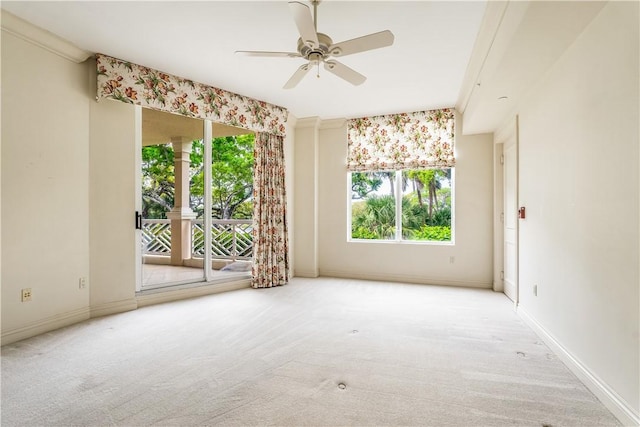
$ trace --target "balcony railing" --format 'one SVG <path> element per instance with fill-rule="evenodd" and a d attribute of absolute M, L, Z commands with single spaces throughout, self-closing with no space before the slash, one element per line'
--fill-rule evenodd
<path fill-rule="evenodd" d="M 251 260 L 253 250 L 252 237 L 252 220 L 220 220 L 214 219 L 212 222 L 212 258 Z M 194 220 L 191 227 L 192 233 L 192 257 L 203 257 L 205 249 L 204 246 L 204 231 L 203 220 Z"/>
<path fill-rule="evenodd" d="M 225 220 L 213 219 L 211 232 L 212 238 L 212 257 L 219 259 L 246 260 L 251 259 L 253 250 L 252 237 L 252 220 Z M 169 219 L 142 219 L 142 241 L 144 254 L 153 255 L 163 255 L 167 256 L 171 254 L 171 228 Z M 194 258 L 204 258 L 204 239 L 205 235 L 204 231 L 203 220 L 191 220 L 191 238 L 192 244 L 191 253 Z"/>
<path fill-rule="evenodd" d="M 142 239 L 143 253 L 151 255 L 170 255 L 171 251 L 171 235 L 170 220 L 166 219 L 142 219 Z"/>

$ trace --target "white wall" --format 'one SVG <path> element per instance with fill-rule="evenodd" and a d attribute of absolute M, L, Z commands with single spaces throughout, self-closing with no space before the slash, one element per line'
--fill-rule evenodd
<path fill-rule="evenodd" d="M 2 199 L 2 343 L 5 344 L 95 316 L 135 308 L 135 235 L 133 223 L 135 180 L 134 107 L 118 102 L 95 102 L 95 62 L 91 60 L 79 64 L 14 35 L 6 30 L 2 32 Z M 32 288 L 33 300 L 21 303 L 22 288 Z M 85 289 L 79 286 L 80 277 L 85 279 Z"/>
<path fill-rule="evenodd" d="M 318 268 L 318 145 L 318 128 L 320 124 L 319 117 L 297 119 L 295 131 L 294 172 L 294 187 L 295 195 L 293 207 L 294 217 L 294 234 L 295 238 L 294 253 L 295 262 L 294 275 L 300 277 L 317 277 L 319 273 Z"/>
<path fill-rule="evenodd" d="M 54 54 L 3 31 L 2 37 L 2 248 L 2 338 L 4 343 L 89 317 L 89 286 L 79 290 L 79 277 L 89 278 L 89 186 L 88 182 L 89 158 L 89 87 L 86 64 L 77 64 Z M 21 288 L 32 288 L 33 301 L 21 303 Z"/>
<path fill-rule="evenodd" d="M 520 310 L 552 338 L 617 398 L 638 414 L 639 409 L 639 273 L 638 269 L 639 191 L 639 147 L 638 2 L 610 2 L 554 66 L 519 108 L 520 140 L 520 205 L 527 207 L 527 218 L 520 221 Z M 538 297 L 533 296 L 533 285 L 538 285 Z"/>
<path fill-rule="evenodd" d="M 106 99 L 99 102 L 91 102 L 89 182 L 90 196 L 90 242 L 91 292 L 90 300 L 92 317 L 136 308 L 135 292 L 136 278 L 136 232 L 134 228 L 134 213 L 136 209 L 136 145 L 135 140 L 137 129 L 135 106 Z M 91 60 L 92 67 L 88 77 L 94 90 L 96 84 L 95 61 Z"/>
<path fill-rule="evenodd" d="M 318 147 L 318 173 L 317 177 L 318 195 L 318 251 L 317 262 L 320 275 L 331 276 L 490 288 L 492 281 L 492 268 L 493 148 L 491 135 L 463 136 L 459 125 L 462 121 L 457 118 L 456 147 L 457 166 L 455 170 L 455 245 L 376 242 L 347 242 L 347 204 L 348 194 L 346 163 L 347 139 L 346 121 L 342 120 L 325 121 L 320 125 Z M 298 203 L 296 207 L 296 223 L 308 220 L 313 216 L 311 205 Z M 312 188 L 309 184 L 296 187 L 296 198 L 303 194 L 307 197 Z M 297 245 L 303 245 L 307 243 L 300 235 L 296 235 Z M 297 267 L 302 268 L 299 257 Z M 311 156 L 312 151 L 308 149 L 307 156 Z M 450 257 L 454 257 L 454 262 L 450 264 Z"/>

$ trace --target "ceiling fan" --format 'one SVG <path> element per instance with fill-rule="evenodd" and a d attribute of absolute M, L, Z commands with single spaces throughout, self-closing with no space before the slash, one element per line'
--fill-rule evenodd
<path fill-rule="evenodd" d="M 235 53 L 251 56 L 268 57 L 305 58 L 308 62 L 299 67 L 282 88 L 287 89 L 294 88 L 315 65 L 319 68 L 321 62 L 326 70 L 354 85 L 360 85 L 365 81 L 366 77 L 349 67 L 331 58 L 344 56 L 389 46 L 394 43 L 394 36 L 392 32 L 387 30 L 344 41 L 335 44 L 328 35 L 317 32 L 317 7 L 321 0 L 312 0 L 314 10 L 313 17 L 308 6 L 298 1 L 290 1 L 288 4 L 301 37 L 297 41 L 297 52 L 242 51 L 236 51 Z"/>

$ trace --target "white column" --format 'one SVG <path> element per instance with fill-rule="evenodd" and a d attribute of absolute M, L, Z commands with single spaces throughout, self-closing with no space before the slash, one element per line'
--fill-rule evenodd
<path fill-rule="evenodd" d="M 305 244 L 294 244 L 295 269 L 292 275 L 300 277 L 318 277 L 319 273 L 318 260 L 318 160 L 319 129 L 321 122 L 317 116 L 298 120 L 296 124 L 295 134 L 294 171 L 295 190 L 294 201 L 294 235 L 296 240 Z"/>
<path fill-rule="evenodd" d="M 195 219 L 196 215 L 191 209 L 189 203 L 190 196 L 189 185 L 189 178 L 190 156 L 192 149 L 192 142 L 183 137 L 172 137 L 171 141 L 174 151 L 174 166 L 175 184 L 174 206 L 172 210 L 167 213 L 167 218 L 171 220 L 171 265 L 183 265 L 183 260 L 191 258 L 191 220 Z"/>

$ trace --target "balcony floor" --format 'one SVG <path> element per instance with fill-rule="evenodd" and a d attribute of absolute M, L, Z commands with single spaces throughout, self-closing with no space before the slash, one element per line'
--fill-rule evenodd
<path fill-rule="evenodd" d="M 176 284 L 182 284 L 192 282 L 204 281 L 204 272 L 202 268 L 153 264 L 142 264 L 142 287 Z M 236 272 L 213 270 L 213 275 L 212 280 L 219 281 L 226 279 L 235 279 L 243 277 L 250 277 L 251 272 Z"/>

